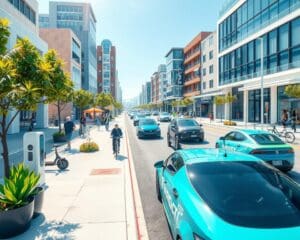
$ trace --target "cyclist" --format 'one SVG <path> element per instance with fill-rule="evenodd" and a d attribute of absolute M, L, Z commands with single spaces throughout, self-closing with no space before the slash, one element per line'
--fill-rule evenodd
<path fill-rule="evenodd" d="M 117 153 L 116 152 L 116 142 L 120 147 L 120 139 L 123 135 L 122 131 L 119 127 L 118 124 L 115 124 L 115 126 L 111 132 L 112 142 L 113 150 L 113 154 Z"/>

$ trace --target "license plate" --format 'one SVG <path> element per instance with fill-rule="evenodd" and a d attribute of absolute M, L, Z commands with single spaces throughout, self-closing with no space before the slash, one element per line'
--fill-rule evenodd
<path fill-rule="evenodd" d="M 193 138 L 197 137 L 197 135 L 191 135 L 192 139 Z"/>
<path fill-rule="evenodd" d="M 272 161 L 272 164 L 275 166 L 281 166 L 282 165 L 282 161 Z"/>

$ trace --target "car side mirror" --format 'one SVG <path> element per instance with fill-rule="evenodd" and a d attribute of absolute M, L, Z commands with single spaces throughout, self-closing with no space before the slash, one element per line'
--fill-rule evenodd
<path fill-rule="evenodd" d="M 225 137 L 223 136 L 219 138 L 219 140 L 224 141 L 225 139 Z"/>
<path fill-rule="evenodd" d="M 202 126 L 203 128 L 203 124 L 199 124 L 201 128 Z"/>
<path fill-rule="evenodd" d="M 164 161 L 162 160 L 157 162 L 154 164 L 155 169 L 156 168 L 164 168 Z"/>

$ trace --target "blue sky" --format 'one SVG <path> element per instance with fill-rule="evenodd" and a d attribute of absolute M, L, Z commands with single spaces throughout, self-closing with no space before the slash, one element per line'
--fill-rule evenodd
<path fill-rule="evenodd" d="M 117 66 L 119 73 L 119 77 L 123 91 L 123 98 L 128 99 L 137 96 L 140 91 L 142 83 L 150 80 L 150 76 L 157 70 L 158 65 L 166 62 L 164 57 L 170 48 L 175 47 L 183 47 L 195 36 L 201 31 L 214 31 L 217 27 L 217 22 L 220 6 L 223 0 L 91 0 L 86 2 L 91 2 L 97 19 L 97 44 L 100 44 L 103 39 L 109 38 L 117 49 Z M 47 13 L 49 2 L 48 0 L 40 0 L 40 13 Z"/>

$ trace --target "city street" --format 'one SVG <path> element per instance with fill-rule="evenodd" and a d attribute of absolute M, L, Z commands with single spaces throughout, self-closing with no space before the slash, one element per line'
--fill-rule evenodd
<path fill-rule="evenodd" d="M 167 240 L 171 239 L 167 223 L 162 206 L 157 199 L 155 188 L 155 173 L 153 165 L 157 161 L 165 159 L 174 151 L 172 148 L 167 147 L 167 143 L 166 139 L 168 123 L 160 123 L 162 139 L 143 139 L 139 140 L 136 136 L 136 130 L 131 121 L 127 116 L 126 118 L 126 124 L 136 172 L 146 222 L 149 236 L 150 239 L 162 239 Z M 182 144 L 182 148 L 209 148 L 214 147 L 217 139 L 221 136 L 226 134 L 229 130 L 219 127 L 204 125 L 205 133 L 205 142 L 202 144 Z M 296 157 L 296 164 L 294 169 L 295 170 L 288 174 L 295 180 L 300 183 L 300 164 L 297 160 L 300 156 L 300 146 L 294 146 Z"/>

